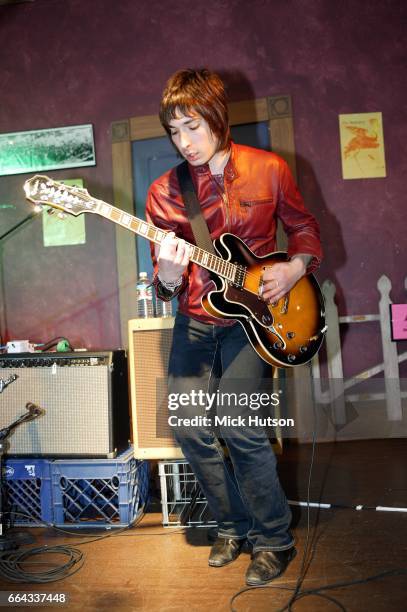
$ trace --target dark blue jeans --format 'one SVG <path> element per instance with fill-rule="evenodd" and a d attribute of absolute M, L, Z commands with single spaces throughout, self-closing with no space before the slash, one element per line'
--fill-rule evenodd
<path fill-rule="evenodd" d="M 291 513 L 277 474 L 275 456 L 264 427 L 247 426 L 248 415 L 253 413 L 250 407 L 238 405 L 233 409 L 229 403 L 218 402 L 216 409 L 220 424 L 215 432 L 213 426 L 202 424 L 193 426 L 178 424 L 173 427 L 174 435 L 193 470 L 208 502 L 209 507 L 219 527 L 218 536 L 248 539 L 254 550 L 283 550 L 291 548 L 294 544 L 289 528 L 291 520 Z M 182 423 L 188 418 L 199 416 L 203 418 L 211 415 L 202 404 L 195 401 L 186 402 L 192 391 L 214 393 L 217 388 L 221 398 L 238 390 L 248 395 L 261 391 L 270 375 L 270 367 L 255 353 L 239 323 L 226 327 L 205 324 L 178 313 L 175 321 L 173 342 L 169 364 L 169 394 L 184 394 L 182 403 L 171 413 Z M 237 425 L 223 423 L 222 418 L 234 413 L 241 415 L 242 419 Z M 219 436 L 224 440 L 228 450 L 228 461 L 219 441 Z"/>

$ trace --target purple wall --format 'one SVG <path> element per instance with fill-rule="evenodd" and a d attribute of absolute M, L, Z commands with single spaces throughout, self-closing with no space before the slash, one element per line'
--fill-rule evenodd
<path fill-rule="evenodd" d="M 321 222 L 326 257 L 318 279 L 332 278 L 337 284 L 340 314 L 377 312 L 377 278 L 384 273 L 393 280 L 393 301 L 405 301 L 404 283 L 406 242 L 406 207 L 404 199 L 404 178 L 407 174 L 406 67 L 405 36 L 407 4 L 394 0 L 342 2 L 292 0 L 284 3 L 240 0 L 149 2 L 99 0 L 95 2 L 38 0 L 32 3 L 0 7 L 1 56 L 0 61 L 0 133 L 86 123 L 94 123 L 97 158 L 97 167 L 52 173 L 60 178 L 83 176 L 91 194 L 111 201 L 111 165 L 110 122 L 131 116 L 155 113 L 165 79 L 179 67 L 206 65 L 225 74 L 232 100 L 288 93 L 293 97 L 299 184 L 309 206 Z M 87 245 L 44 249 L 39 220 L 32 221 L 3 243 L 8 337 L 43 341 L 57 335 L 67 335 L 74 344 L 95 348 L 120 345 L 113 225 L 95 217 L 87 220 Z M 339 144 L 338 113 L 382 111 L 388 178 L 342 181 Z M 347 331 L 348 373 L 381 360 L 376 329 L 374 325 Z M 0 203 L 14 203 L 15 209 L 0 209 L 1 234 L 29 212 L 20 189 L 25 175 L 0 178 Z"/>

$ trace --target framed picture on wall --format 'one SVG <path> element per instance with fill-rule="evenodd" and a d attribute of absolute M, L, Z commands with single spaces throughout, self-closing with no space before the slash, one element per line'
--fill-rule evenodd
<path fill-rule="evenodd" d="M 79 167 L 96 165 L 93 129 L 91 124 L 66 127 L 0 134 L 0 175 L 8 175 Z"/>
<path fill-rule="evenodd" d="M 382 113 L 376 112 L 374 113 L 344 114 L 339 115 L 340 143 L 341 147 L 342 173 L 344 179 L 357 179 L 380 178 L 386 177 L 386 169 L 383 130 Z"/>

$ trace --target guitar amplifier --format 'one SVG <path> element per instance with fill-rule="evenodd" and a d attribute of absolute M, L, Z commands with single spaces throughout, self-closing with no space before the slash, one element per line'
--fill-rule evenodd
<path fill-rule="evenodd" d="M 145 459 L 166 459 L 183 458 L 182 451 L 174 440 L 173 435 L 168 423 L 168 404 L 167 371 L 172 339 L 172 331 L 175 319 L 171 317 L 159 318 L 134 319 L 129 321 L 129 361 L 134 453 L 136 458 Z"/>
<path fill-rule="evenodd" d="M 30 402 L 42 408 L 41 414 L 32 421 L 21 424 L 9 434 L 7 454 L 12 455 L 51 456 L 56 457 L 99 457 L 112 458 L 129 444 L 130 428 L 127 359 L 125 350 L 109 351 L 57 353 L 27 353 L 0 355 L 0 429 L 6 428 L 19 417 L 27 413 L 26 404 Z"/>

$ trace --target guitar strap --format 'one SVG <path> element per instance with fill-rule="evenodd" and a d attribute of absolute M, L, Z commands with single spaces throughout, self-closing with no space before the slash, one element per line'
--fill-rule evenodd
<path fill-rule="evenodd" d="M 213 254 L 216 254 L 213 246 L 208 227 L 202 213 L 190 172 L 188 167 L 188 163 L 184 161 L 176 167 L 177 176 L 180 186 L 182 196 L 195 240 L 197 246 Z"/>

